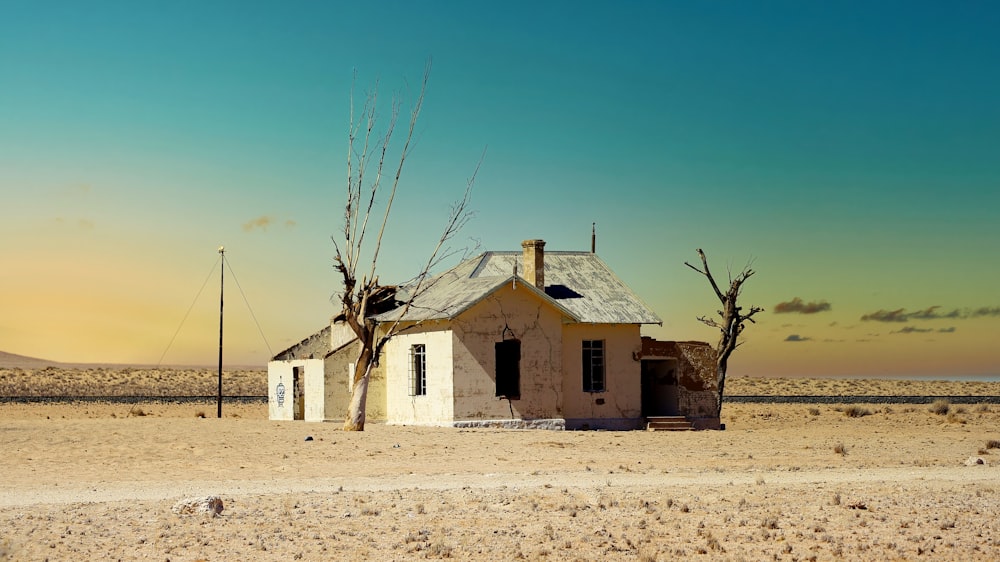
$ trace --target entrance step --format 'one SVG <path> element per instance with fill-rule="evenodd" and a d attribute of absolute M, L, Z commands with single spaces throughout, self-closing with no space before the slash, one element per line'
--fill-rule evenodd
<path fill-rule="evenodd" d="M 647 418 L 647 431 L 689 431 L 693 429 L 692 424 L 683 416 L 651 416 Z"/>

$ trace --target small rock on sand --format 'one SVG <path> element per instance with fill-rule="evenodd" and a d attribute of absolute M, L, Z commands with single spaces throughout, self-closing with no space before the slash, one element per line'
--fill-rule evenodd
<path fill-rule="evenodd" d="M 179 501 L 173 506 L 172 511 L 177 514 L 182 515 L 190 515 L 207 514 L 213 516 L 218 516 L 224 509 L 222 499 L 216 496 L 207 496 L 205 497 L 195 497 L 183 499 Z"/>

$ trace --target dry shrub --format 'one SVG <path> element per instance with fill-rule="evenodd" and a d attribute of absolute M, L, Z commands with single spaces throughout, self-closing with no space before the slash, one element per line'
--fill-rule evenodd
<path fill-rule="evenodd" d="M 956 412 L 948 412 L 946 419 L 947 423 L 952 423 L 965 424 L 966 420 L 958 416 Z"/>
<path fill-rule="evenodd" d="M 206 418 L 206 414 L 204 410 L 199 410 L 195 412 L 195 417 L 200 418 Z"/>
<path fill-rule="evenodd" d="M 441 542 L 437 542 L 430 545 L 427 549 L 427 557 L 446 558 L 451 558 L 453 548 Z"/>
<path fill-rule="evenodd" d="M 852 405 L 844 408 L 844 414 L 848 417 L 856 418 L 871 415 L 872 412 L 868 409 L 861 406 L 856 405 Z"/>
<path fill-rule="evenodd" d="M 820 409 L 815 407 L 810 407 L 808 410 L 809 415 L 814 416 L 819 416 L 820 414 Z"/>
<path fill-rule="evenodd" d="M 976 413 L 990 413 L 992 410 L 989 404 L 977 404 L 975 410 Z"/>
<path fill-rule="evenodd" d="M 987 440 L 985 445 L 987 450 L 988 449 L 996 449 L 1000 448 L 1000 440 L 992 439 L 991 440 Z"/>
<path fill-rule="evenodd" d="M 135 408 L 131 410 L 130 410 L 129 414 L 130 416 L 139 417 L 144 417 L 148 415 L 142 408 Z"/>
<path fill-rule="evenodd" d="M 929 407 L 929 411 L 934 414 L 941 415 L 943 416 L 948 414 L 950 410 L 951 405 L 949 401 L 944 399 L 936 399 Z"/>
<path fill-rule="evenodd" d="M 835 453 L 844 456 L 847 454 L 847 450 L 845 445 L 842 443 L 837 443 L 834 447 L 833 449 Z"/>

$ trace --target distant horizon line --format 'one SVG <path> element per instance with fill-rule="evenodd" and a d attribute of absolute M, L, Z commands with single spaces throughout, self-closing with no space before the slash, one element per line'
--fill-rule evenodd
<path fill-rule="evenodd" d="M 4 351 L 0 351 L 0 367 L 7 368 L 32 367 L 81 368 L 156 368 L 217 369 L 219 364 L 160 363 L 162 364 L 130 362 L 82 362 L 60 361 L 18 354 Z M 223 369 L 261 370 L 266 369 L 266 362 L 262 364 L 223 364 Z M 18 366 L 17 363 L 24 363 Z"/>
<path fill-rule="evenodd" d="M 128 362 L 76 362 L 58 361 L 28 356 L 0 350 L 0 368 L 43 368 L 47 367 L 68 368 L 134 368 L 153 369 L 157 368 L 176 369 L 217 369 L 219 364 L 179 363 L 165 363 L 161 364 Z M 775 378 L 852 379 L 928 380 L 982 382 L 1000 382 L 1000 373 L 982 374 L 865 374 L 788 374 L 775 375 L 765 374 L 729 373 L 729 377 Z M 223 364 L 223 369 L 258 370 L 266 370 L 271 358 L 262 364 Z M 16 365 L 17 360 L 28 364 Z"/>

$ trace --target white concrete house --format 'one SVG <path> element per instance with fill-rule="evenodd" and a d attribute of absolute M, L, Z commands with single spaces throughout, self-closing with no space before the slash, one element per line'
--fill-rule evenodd
<path fill-rule="evenodd" d="M 658 404 L 659 397 L 676 397 L 679 393 L 648 389 L 644 392 L 642 325 L 662 322 L 595 253 L 574 251 L 545 252 L 542 240 L 526 240 L 520 252 L 485 252 L 433 278 L 404 314 L 402 307 L 375 317 L 385 326 L 398 320 L 402 329 L 384 348 L 380 363 L 369 384 L 368 419 L 392 424 L 458 426 L 545 427 L 575 429 L 630 429 L 643 427 L 649 414 L 679 411 L 676 404 Z M 336 324 L 278 355 L 269 365 L 270 419 L 342 420 L 348 405 L 352 362 L 356 357 L 356 342 L 344 326 Z M 290 394 L 287 381 L 296 381 L 296 371 L 303 384 Z M 295 405 L 304 393 L 303 405 L 296 416 Z M 312 347 L 308 342 L 330 343 Z"/>

